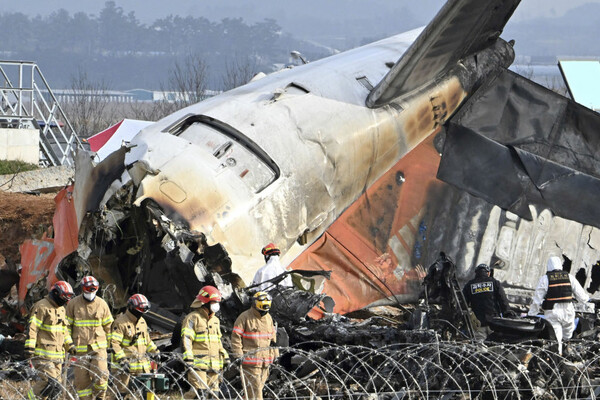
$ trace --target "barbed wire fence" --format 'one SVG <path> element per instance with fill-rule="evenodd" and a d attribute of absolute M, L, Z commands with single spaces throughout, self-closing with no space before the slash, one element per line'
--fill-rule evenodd
<path fill-rule="evenodd" d="M 270 376 L 263 391 L 265 399 L 488 399 L 600 399 L 600 342 L 589 341 L 571 342 L 569 356 L 563 357 L 551 350 L 551 343 L 492 344 L 488 345 L 466 342 L 441 342 L 418 344 L 393 344 L 378 348 L 340 345 L 316 341 L 280 348 L 280 358 L 270 367 Z M 168 385 L 158 385 L 147 379 L 132 379 L 128 388 L 118 387 L 114 379 L 110 379 L 106 398 L 146 398 L 146 393 L 152 393 L 155 399 L 181 399 L 191 388 L 187 378 L 189 369 L 179 353 L 162 353 L 156 357 L 158 368 L 152 379 L 168 380 Z M 0 399 L 28 399 L 28 392 L 42 373 L 31 368 L 29 361 L 6 361 L 0 365 Z M 197 398 L 243 399 L 245 393 L 240 373 L 241 359 L 234 360 L 219 373 L 220 383 L 218 392 L 200 391 Z M 82 358 L 72 358 L 66 361 L 62 381 L 56 383 L 56 399 L 78 399 L 73 383 L 73 368 Z M 120 365 L 110 363 L 112 376 L 125 372 Z"/>

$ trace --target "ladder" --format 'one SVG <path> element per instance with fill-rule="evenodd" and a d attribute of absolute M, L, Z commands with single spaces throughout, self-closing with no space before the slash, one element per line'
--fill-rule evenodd
<path fill-rule="evenodd" d="M 467 302 L 461 289 L 455 274 L 452 274 L 449 280 L 450 286 L 453 296 L 456 305 L 464 323 L 467 330 L 468 335 L 470 339 L 474 339 L 474 331 Z"/>

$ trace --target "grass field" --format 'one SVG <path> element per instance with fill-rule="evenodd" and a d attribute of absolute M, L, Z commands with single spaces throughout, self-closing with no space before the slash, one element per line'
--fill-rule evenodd
<path fill-rule="evenodd" d="M 39 168 L 39 166 L 34 164 L 30 164 L 22 161 L 14 160 L 0 160 L 0 175 L 10 174 L 14 174 L 20 172 L 26 171 L 35 170 Z"/>

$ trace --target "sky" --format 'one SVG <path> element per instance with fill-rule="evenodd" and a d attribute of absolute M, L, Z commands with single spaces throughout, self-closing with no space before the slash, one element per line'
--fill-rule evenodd
<path fill-rule="evenodd" d="M 142 22 L 147 23 L 170 14 L 201 16 L 213 15 L 217 21 L 225 17 L 244 17 L 250 22 L 257 19 L 267 18 L 285 13 L 286 8 L 297 12 L 295 5 L 299 7 L 308 2 L 295 0 L 172 0 L 168 1 L 160 0 L 115 0 L 116 4 L 121 7 L 127 12 L 134 11 L 136 15 Z M 364 9 L 370 9 L 372 14 L 376 15 L 376 8 L 372 7 L 372 3 L 405 4 L 411 11 L 415 9 L 418 16 L 433 15 L 442 4 L 444 0 L 382 0 L 378 1 L 368 0 L 321 0 L 317 2 L 310 2 L 310 7 L 301 7 L 307 12 L 319 13 L 320 4 L 326 11 L 331 6 L 336 7 L 335 18 L 343 18 L 357 13 L 366 14 Z M 32 15 L 45 15 L 62 7 L 71 13 L 81 11 L 90 14 L 97 14 L 104 5 L 104 0 L 25 0 L 21 1 L 7 0 L 0 0 L 0 9 L 4 12 L 21 12 Z M 586 3 L 600 3 L 600 0 L 522 0 L 513 19 L 519 21 L 538 17 L 561 16 L 568 10 Z"/>

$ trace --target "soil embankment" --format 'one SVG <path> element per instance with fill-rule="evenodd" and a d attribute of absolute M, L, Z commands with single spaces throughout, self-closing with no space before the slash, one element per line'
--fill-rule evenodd
<path fill-rule="evenodd" d="M 9 193 L 0 191 L 0 267 L 5 263 L 5 259 L 16 263 L 20 262 L 19 246 L 25 239 L 34 238 L 40 238 L 45 231 L 52 225 L 52 218 L 55 210 L 54 193 L 50 194 L 32 195 L 17 193 Z"/>

